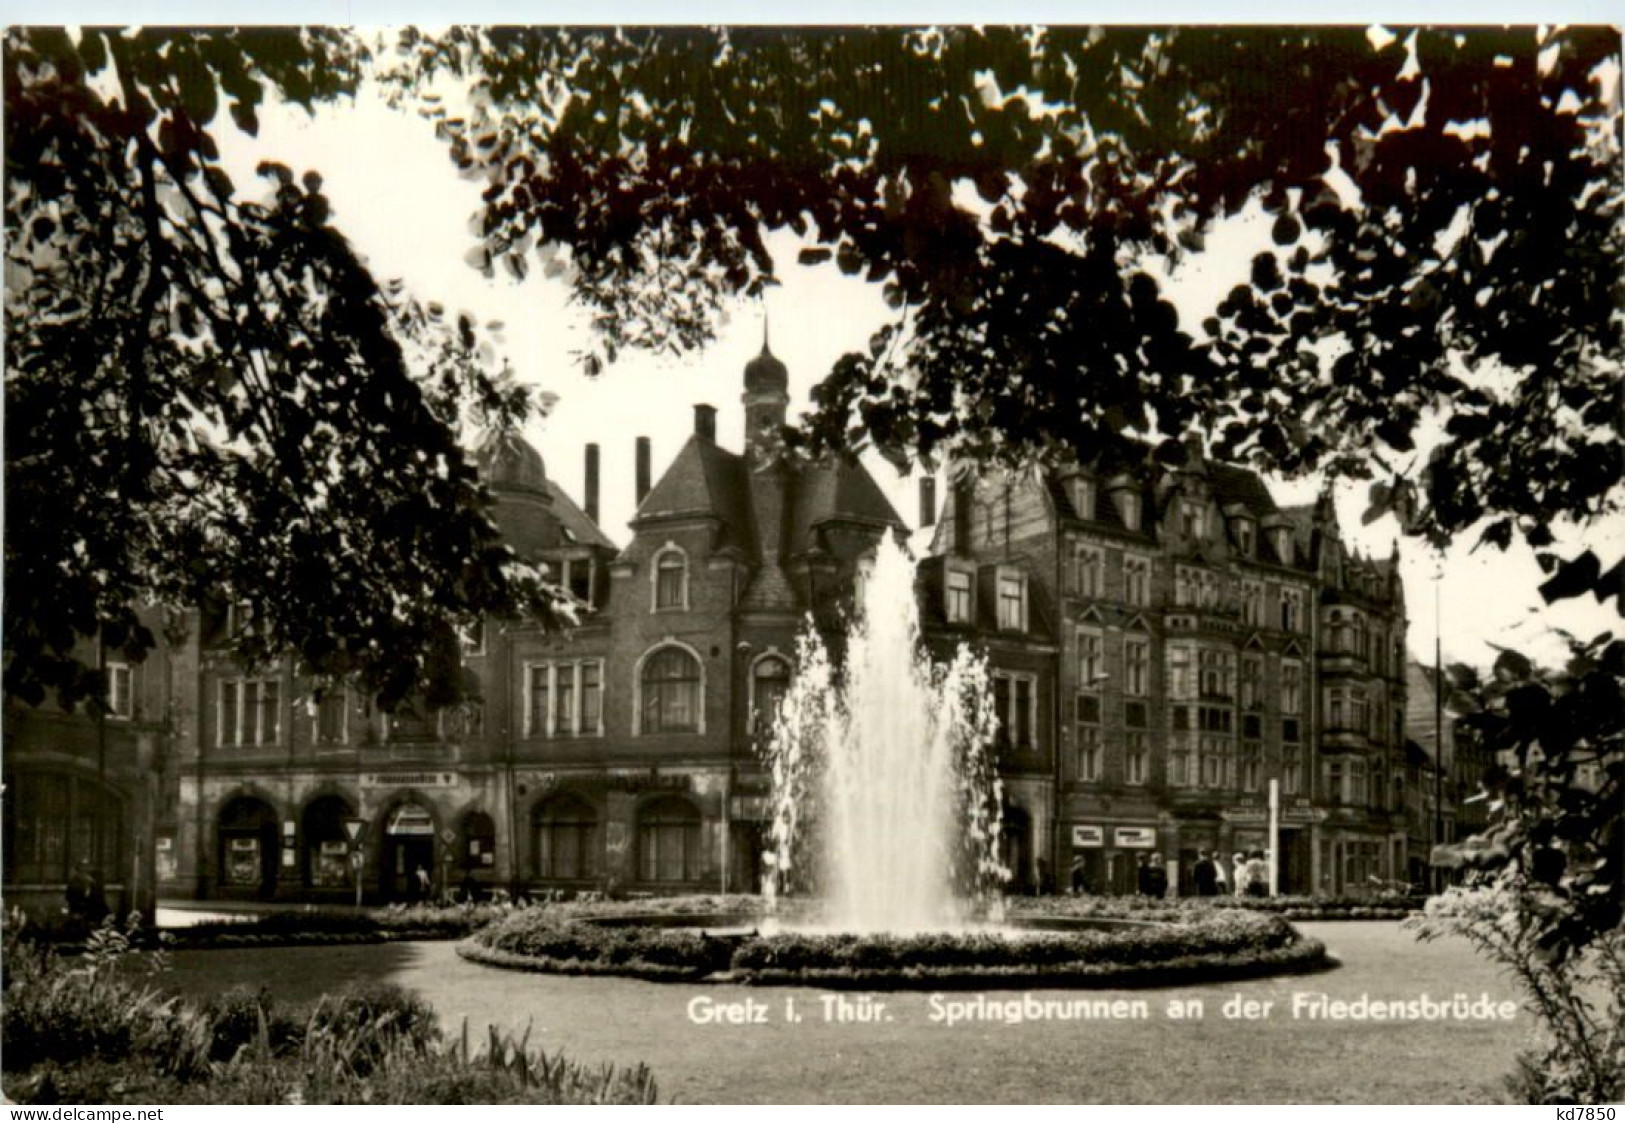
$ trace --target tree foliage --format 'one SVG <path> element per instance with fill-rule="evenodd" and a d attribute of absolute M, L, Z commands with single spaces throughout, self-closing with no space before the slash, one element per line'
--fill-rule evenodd
<path fill-rule="evenodd" d="M 252 662 L 292 649 L 318 677 L 355 676 L 389 705 L 429 678 L 456 692 L 446 668 L 456 626 L 484 612 L 555 614 L 567 601 L 502 545 L 483 511 L 485 496 L 456 439 L 463 423 L 514 424 L 525 415 L 529 397 L 510 380 L 483 327 L 377 281 L 331 222 L 319 175 L 264 164 L 266 198 L 246 199 L 220 165 L 212 129 L 256 130 L 258 107 L 275 98 L 310 108 L 354 89 L 364 55 L 348 35 L 287 29 L 197 31 L 12 29 L 5 46 L 6 418 L 5 693 L 23 700 L 96 698 L 105 684 L 75 653 L 84 636 L 138 659 L 154 641 L 135 613 L 138 604 L 250 606 L 238 649 Z"/>
<path fill-rule="evenodd" d="M 1553 516 L 1587 520 L 1619 508 L 1622 332 L 1619 33 L 1606 28 L 1471 30 L 1046 28 L 455 30 L 440 36 L 402 35 L 395 81 L 403 94 L 446 72 L 468 80 L 468 113 L 429 104 L 459 168 L 486 185 L 475 264 L 524 276 L 534 263 L 568 276 L 599 334 L 592 370 L 631 347 L 695 348 L 709 339 L 728 300 L 778 281 L 767 235 L 789 229 L 802 237 L 801 261 L 828 261 L 880 285 L 897 314 L 864 351 L 844 355 L 820 386 L 804 437 L 816 452 L 862 447 L 1006 461 L 1118 450 L 1123 434 L 1178 436 L 1201 429 L 1219 455 L 1290 473 L 1325 467 L 1377 479 L 1372 504 L 1439 542 L 1488 518 L 1487 540 L 1547 545 Z M 1183 331 L 1164 279 L 1226 219 L 1261 213 L 1270 242 L 1196 335 Z M 1447 432 L 1424 462 L 1415 449 L 1429 415 L 1442 416 Z"/>

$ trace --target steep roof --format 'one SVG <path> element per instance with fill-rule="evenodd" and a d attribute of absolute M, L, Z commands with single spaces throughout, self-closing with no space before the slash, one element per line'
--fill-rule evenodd
<path fill-rule="evenodd" d="M 552 499 L 552 513 L 558 521 L 565 543 L 594 546 L 613 550 L 617 548 L 614 542 L 586 514 L 557 482 L 549 478 L 546 482 L 547 489 Z"/>
<path fill-rule="evenodd" d="M 824 523 L 846 521 L 907 529 L 904 523 L 871 475 L 861 464 L 842 459 L 834 462 L 799 466 L 796 472 L 793 507 L 790 517 L 789 549 L 792 554 L 815 546 L 817 529 Z"/>
<path fill-rule="evenodd" d="M 1277 512 L 1278 507 L 1261 477 L 1249 469 L 1210 460 L 1208 476 L 1214 496 L 1222 507 L 1240 503 L 1259 520 Z"/>
<path fill-rule="evenodd" d="M 707 516 L 716 518 L 722 524 L 717 546 L 733 545 L 755 556 L 746 468 L 743 458 L 697 436 L 691 436 L 672 463 L 638 508 L 634 522 L 667 517 Z"/>

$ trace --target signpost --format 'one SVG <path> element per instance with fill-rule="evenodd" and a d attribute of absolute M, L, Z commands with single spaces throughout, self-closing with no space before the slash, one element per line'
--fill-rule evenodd
<path fill-rule="evenodd" d="M 344 828 L 352 849 L 351 862 L 354 874 L 356 898 L 355 903 L 358 911 L 362 904 L 362 889 L 364 861 L 364 853 L 361 843 L 361 839 L 365 826 L 365 820 L 358 818 L 346 818 L 343 822 Z"/>

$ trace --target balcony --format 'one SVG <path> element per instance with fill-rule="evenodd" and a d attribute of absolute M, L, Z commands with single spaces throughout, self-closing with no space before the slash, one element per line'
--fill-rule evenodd
<path fill-rule="evenodd" d="M 1319 655 L 1319 667 L 1322 677 L 1333 676 L 1346 676 L 1369 677 L 1370 671 L 1369 664 L 1363 655 L 1349 651 L 1321 651 Z"/>
<path fill-rule="evenodd" d="M 1323 752 L 1365 752 L 1370 749 L 1371 743 L 1365 731 L 1354 728 L 1337 727 L 1322 730 L 1320 741 L 1320 746 Z"/>

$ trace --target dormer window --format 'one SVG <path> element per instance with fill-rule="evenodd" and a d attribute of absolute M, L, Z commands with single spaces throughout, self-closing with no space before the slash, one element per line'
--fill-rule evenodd
<path fill-rule="evenodd" d="M 1206 510 L 1204 506 L 1194 501 L 1187 501 L 1181 504 L 1182 529 L 1186 538 L 1201 539 L 1206 537 Z"/>
<path fill-rule="evenodd" d="M 854 573 L 854 605 L 861 605 L 865 603 L 867 592 L 873 577 L 874 565 L 874 558 L 866 555 L 857 562 Z"/>
<path fill-rule="evenodd" d="M 1280 527 L 1273 530 L 1273 543 L 1278 559 L 1282 564 L 1289 565 L 1294 563 L 1294 548 L 1290 528 Z"/>
<path fill-rule="evenodd" d="M 653 606 L 656 611 L 686 609 L 688 605 L 688 568 L 686 556 L 681 549 L 669 543 L 655 556 L 653 570 Z"/>
<path fill-rule="evenodd" d="M 946 590 L 945 611 L 947 622 L 954 624 L 970 624 L 973 618 L 973 576 L 969 571 L 948 569 L 946 580 Z"/>
<path fill-rule="evenodd" d="M 1095 519 L 1096 493 L 1094 481 L 1087 477 L 1079 476 L 1073 478 L 1070 483 L 1070 496 L 1073 508 L 1077 517 L 1084 520 L 1091 520 Z"/>
<path fill-rule="evenodd" d="M 1019 573 L 1001 571 L 997 578 L 998 598 L 998 627 L 1003 631 L 1027 631 L 1027 601 L 1025 576 Z"/>
<path fill-rule="evenodd" d="M 1131 530 L 1137 530 L 1141 528 L 1142 515 L 1141 510 L 1141 497 L 1137 491 L 1125 488 L 1114 492 L 1114 498 L 1118 513 L 1125 527 Z"/>
<path fill-rule="evenodd" d="M 1236 519 L 1235 528 L 1235 536 L 1238 549 L 1241 554 L 1246 557 L 1252 557 L 1255 551 L 1254 528 L 1251 520 L 1245 517 Z"/>

